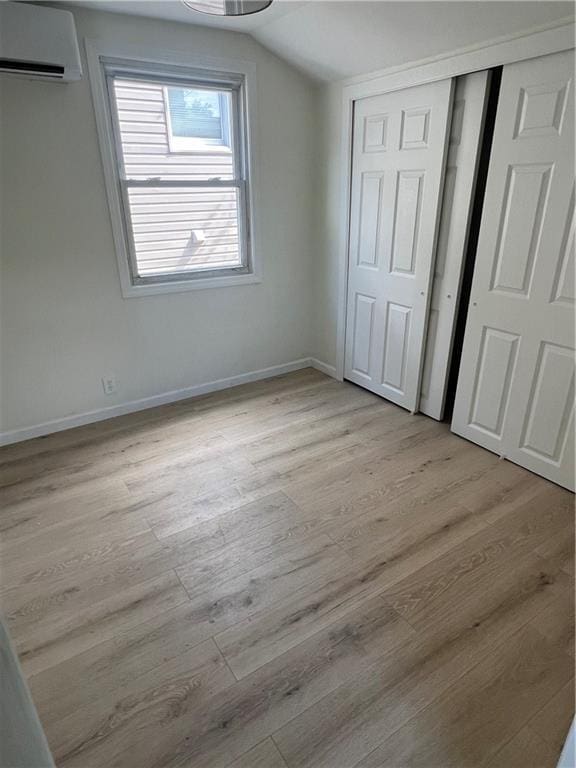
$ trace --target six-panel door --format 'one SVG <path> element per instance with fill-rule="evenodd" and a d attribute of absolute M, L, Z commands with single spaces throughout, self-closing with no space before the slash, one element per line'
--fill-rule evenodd
<path fill-rule="evenodd" d="M 574 51 L 570 51 L 506 66 L 503 72 L 472 290 L 452 426 L 454 431 L 568 488 L 574 489 L 574 317 Z"/>
<path fill-rule="evenodd" d="M 355 105 L 345 363 L 345 377 L 411 410 L 417 409 L 434 251 L 437 231 L 452 93 L 452 80 L 359 100 Z"/>

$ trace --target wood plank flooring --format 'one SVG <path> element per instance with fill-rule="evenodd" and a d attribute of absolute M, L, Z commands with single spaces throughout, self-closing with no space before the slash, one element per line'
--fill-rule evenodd
<path fill-rule="evenodd" d="M 572 494 L 451 434 L 447 426 L 408 413 L 351 384 L 341 384 L 311 369 L 0 449 L 0 593 L 3 609 L 58 768 L 461 768 L 553 768 L 574 710 L 574 502 Z"/>

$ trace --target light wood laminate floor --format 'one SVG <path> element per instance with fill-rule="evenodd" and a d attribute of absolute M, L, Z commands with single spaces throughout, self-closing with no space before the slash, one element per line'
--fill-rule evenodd
<path fill-rule="evenodd" d="M 1 592 L 3 608 L 58 768 L 345 768 L 554 767 L 573 712 L 573 495 L 451 434 L 448 426 L 408 413 L 353 385 L 339 383 L 311 369 L 1 449 Z"/>

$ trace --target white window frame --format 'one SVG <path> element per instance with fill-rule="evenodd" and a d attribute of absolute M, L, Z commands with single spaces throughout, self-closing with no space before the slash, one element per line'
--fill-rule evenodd
<path fill-rule="evenodd" d="M 258 251 L 259 239 L 254 220 L 256 173 L 254 156 L 255 136 L 255 66 L 252 62 L 199 58 L 184 52 L 148 52 L 145 57 L 132 46 L 119 48 L 88 40 L 85 44 L 105 181 L 122 292 L 125 298 L 258 283 L 261 279 Z M 122 178 L 118 141 L 114 112 L 108 92 L 107 79 L 114 73 L 129 78 L 156 79 L 163 83 L 232 89 L 237 101 L 238 126 L 233 130 L 235 146 L 235 181 L 198 182 L 198 186 L 236 186 L 244 199 L 239 212 L 239 238 L 242 249 L 242 266 L 223 269 L 207 269 L 186 273 L 140 278 L 136 274 L 131 230 L 127 215 L 126 180 Z M 152 180 L 135 183 L 129 185 L 171 186 L 175 183 Z M 212 149 L 223 151 L 219 146 Z"/>

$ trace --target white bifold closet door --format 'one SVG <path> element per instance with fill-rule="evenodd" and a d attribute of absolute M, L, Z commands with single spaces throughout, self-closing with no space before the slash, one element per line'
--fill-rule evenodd
<path fill-rule="evenodd" d="M 443 418 L 455 327 L 465 255 L 468 241 L 469 225 L 488 94 L 489 73 L 485 71 L 458 77 L 456 83 L 440 222 L 428 323 L 425 357 L 420 396 L 419 411 L 438 420 Z"/>
<path fill-rule="evenodd" d="M 504 66 L 478 247 L 452 426 L 453 431 L 568 488 L 574 490 L 574 349 L 575 345 L 574 310 L 574 51 L 570 51 Z"/>
<path fill-rule="evenodd" d="M 345 362 L 345 377 L 412 411 L 417 410 L 435 245 L 438 226 L 452 98 L 453 82 L 448 80 L 360 100 L 355 105 L 354 122 Z"/>

